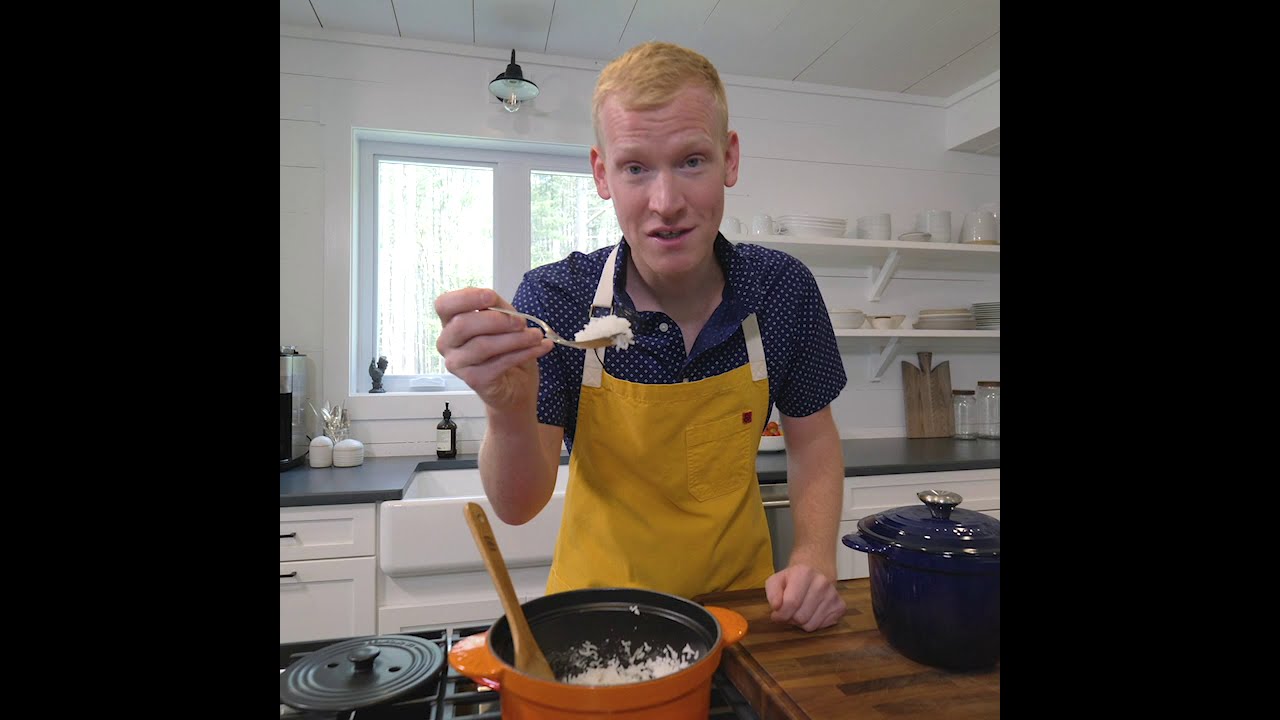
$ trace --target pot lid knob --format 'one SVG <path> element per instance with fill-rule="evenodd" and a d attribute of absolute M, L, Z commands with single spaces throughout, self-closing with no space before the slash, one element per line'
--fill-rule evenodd
<path fill-rule="evenodd" d="M 348 655 L 347 659 L 355 664 L 355 672 L 369 672 L 373 669 L 373 664 L 375 660 L 381 652 L 378 648 L 371 645 L 363 645 L 356 649 Z"/>
<path fill-rule="evenodd" d="M 963 498 L 955 492 L 929 489 L 918 492 L 917 496 L 928 508 L 933 518 L 943 520 L 949 519 L 952 510 L 962 502 Z"/>

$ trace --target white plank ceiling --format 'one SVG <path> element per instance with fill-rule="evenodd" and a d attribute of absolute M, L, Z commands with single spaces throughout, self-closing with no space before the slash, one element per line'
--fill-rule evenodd
<path fill-rule="evenodd" d="M 705 54 L 724 74 L 728 74 L 947 99 L 1000 69 L 1000 0 L 281 0 L 280 24 L 508 49 L 529 52 L 605 61 L 646 40 L 657 39 L 683 44 Z"/>

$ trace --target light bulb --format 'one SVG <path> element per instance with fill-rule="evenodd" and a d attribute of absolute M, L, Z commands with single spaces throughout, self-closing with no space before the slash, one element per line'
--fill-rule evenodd
<path fill-rule="evenodd" d="M 514 90 L 513 90 L 508 98 L 503 100 L 503 107 L 509 112 L 516 112 L 519 108 L 520 102 Z"/>

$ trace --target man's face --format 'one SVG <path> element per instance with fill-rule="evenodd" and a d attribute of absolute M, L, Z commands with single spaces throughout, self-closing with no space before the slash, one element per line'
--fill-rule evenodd
<path fill-rule="evenodd" d="M 730 132 L 726 147 L 718 137 L 715 106 L 709 90 L 687 86 L 666 106 L 650 110 L 626 110 L 616 97 L 610 97 L 602 104 L 599 116 L 604 153 L 592 147 L 591 159 L 599 196 L 612 199 L 619 224 L 631 248 L 633 261 L 640 267 L 669 278 L 692 271 L 710 259 L 724 207 L 724 188 L 736 185 L 739 151 L 737 132 Z"/>

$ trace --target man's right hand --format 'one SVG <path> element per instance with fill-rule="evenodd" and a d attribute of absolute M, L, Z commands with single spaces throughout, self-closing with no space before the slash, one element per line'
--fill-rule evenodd
<path fill-rule="evenodd" d="M 554 344 L 538 329 L 529 327 L 525 320 L 501 313 L 483 311 L 492 306 L 515 309 L 494 291 L 486 288 L 465 288 L 443 294 L 436 299 L 434 305 L 443 327 L 436 347 L 444 358 L 447 370 L 460 378 L 491 408 L 503 410 L 536 407 L 538 388 L 538 369 L 536 359 L 553 350 Z"/>

